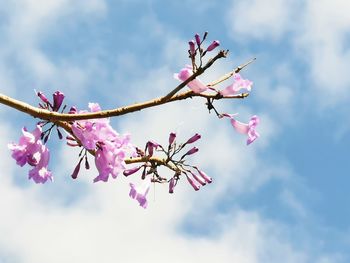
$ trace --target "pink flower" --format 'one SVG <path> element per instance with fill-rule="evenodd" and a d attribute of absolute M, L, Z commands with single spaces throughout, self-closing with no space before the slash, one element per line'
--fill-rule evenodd
<path fill-rule="evenodd" d="M 196 93 L 200 93 L 205 91 L 209 88 L 207 86 L 198 79 L 195 79 L 190 82 L 187 85 L 192 91 Z M 187 80 L 188 78 L 192 76 L 193 72 L 192 71 L 192 67 L 188 66 L 184 67 L 186 68 L 181 69 L 179 73 L 174 74 L 174 78 L 179 80 L 183 82 Z"/>
<path fill-rule="evenodd" d="M 59 91 L 56 91 L 53 95 L 53 111 L 58 111 L 61 106 L 63 101 L 65 97 L 63 93 Z"/>
<path fill-rule="evenodd" d="M 234 127 L 237 132 L 248 135 L 247 144 L 248 145 L 255 141 L 260 135 L 259 134 L 255 129 L 257 125 L 258 125 L 260 121 L 257 115 L 252 116 L 248 124 L 244 123 L 243 123 L 234 119 L 233 116 L 233 115 L 228 114 L 224 114 L 221 116 L 228 117 L 229 117 L 231 121 L 231 125 Z"/>
<path fill-rule="evenodd" d="M 172 177 L 169 182 L 169 193 L 172 193 L 170 194 L 174 193 L 174 189 L 176 185 L 176 182 L 174 177 Z"/>
<path fill-rule="evenodd" d="M 125 164 L 124 159 L 128 156 L 127 154 L 129 150 L 129 143 L 127 138 L 124 138 L 124 141 L 118 145 L 113 142 L 105 141 L 98 149 L 95 154 L 95 164 L 99 174 L 94 180 L 94 182 L 102 181 L 107 182 L 110 176 L 115 179 L 119 174 L 125 170 Z"/>
<path fill-rule="evenodd" d="M 95 164 L 99 173 L 99 174 L 94 180 L 94 182 L 102 181 L 107 182 L 110 176 L 116 178 L 119 174 L 125 170 L 125 164 L 124 159 L 130 156 L 136 156 L 135 147 L 130 142 L 130 135 L 120 135 L 109 125 L 109 119 L 101 119 L 83 120 L 74 122 L 72 126 L 72 131 L 86 149 L 91 150 L 96 150 L 95 157 Z M 101 111 L 100 106 L 96 103 L 89 103 L 90 112 L 96 112 Z M 80 111 L 81 113 L 86 111 Z"/>
<path fill-rule="evenodd" d="M 146 197 L 149 191 L 151 183 L 151 179 L 150 178 L 146 178 L 142 184 L 137 186 L 136 186 L 132 183 L 130 183 L 130 187 L 131 187 L 129 194 L 130 197 L 138 201 L 140 206 L 144 208 L 147 208 L 148 203 Z"/>
<path fill-rule="evenodd" d="M 189 46 L 190 54 L 193 55 L 194 55 L 196 51 L 195 50 L 195 43 L 192 39 L 190 42 L 189 40 Z"/>
<path fill-rule="evenodd" d="M 44 145 L 41 146 L 40 160 L 38 164 L 31 170 L 29 172 L 29 179 L 33 179 L 36 183 L 45 183 L 48 179 L 53 180 L 51 171 L 48 170 L 48 165 L 50 157 L 48 148 Z"/>
<path fill-rule="evenodd" d="M 42 129 L 38 124 L 35 130 L 31 133 L 24 128 L 22 130 L 23 135 L 20 139 L 18 144 L 14 143 L 8 144 L 8 148 L 12 151 L 12 156 L 16 161 L 19 166 L 24 166 L 26 163 L 34 167 L 29 173 L 29 179 L 33 179 L 37 183 L 45 183 L 48 179 L 52 180 L 52 176 L 50 172 L 47 167 L 49 162 L 50 157 L 48 148 L 44 145 L 40 138 L 41 138 Z"/>
<path fill-rule="evenodd" d="M 195 39 L 198 46 L 199 47 L 201 43 L 201 39 L 198 33 L 196 34 L 195 35 Z"/>
<path fill-rule="evenodd" d="M 168 138 L 169 146 L 171 146 L 172 145 L 176 138 L 176 133 L 172 132 L 169 134 L 169 140 Z"/>
<path fill-rule="evenodd" d="M 213 50 L 220 45 L 220 42 L 216 40 L 214 40 L 208 47 L 206 51 L 209 52 Z"/>
<path fill-rule="evenodd" d="M 230 85 L 224 89 L 219 92 L 220 94 L 224 96 L 237 94 L 241 89 L 245 89 L 250 92 L 251 91 L 251 87 L 253 84 L 254 83 L 249 80 L 245 79 L 242 78 L 240 74 L 239 75 L 238 73 L 233 76 L 234 80 L 234 82 Z"/>
<path fill-rule="evenodd" d="M 200 189 L 200 185 L 197 183 L 191 178 L 186 174 L 186 177 L 188 181 L 195 191 L 198 191 Z"/>
<path fill-rule="evenodd" d="M 187 140 L 185 144 L 190 144 L 200 139 L 201 137 L 201 135 L 197 133 L 196 134 L 192 136 L 192 137 Z"/>

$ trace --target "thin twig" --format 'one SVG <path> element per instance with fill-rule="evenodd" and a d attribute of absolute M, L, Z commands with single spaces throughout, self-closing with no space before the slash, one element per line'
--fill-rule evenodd
<path fill-rule="evenodd" d="M 228 79 L 234 75 L 235 74 L 239 73 L 242 69 L 246 67 L 250 64 L 254 62 L 257 59 L 255 58 L 254 58 L 249 61 L 237 67 L 237 68 L 221 77 L 221 78 L 208 84 L 208 86 L 212 87 Z"/>

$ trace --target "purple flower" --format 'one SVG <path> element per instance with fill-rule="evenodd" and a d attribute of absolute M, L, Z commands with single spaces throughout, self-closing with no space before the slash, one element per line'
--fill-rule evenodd
<path fill-rule="evenodd" d="M 41 146 L 40 160 L 38 164 L 31 170 L 29 172 L 29 179 L 33 179 L 36 183 L 45 183 L 48 179 L 53 180 L 51 171 L 48 170 L 48 165 L 50 157 L 48 148 L 44 145 Z"/>
<path fill-rule="evenodd" d="M 172 145 L 176 137 L 176 133 L 171 132 L 169 135 L 169 146 Z"/>
<path fill-rule="evenodd" d="M 63 100 L 65 97 L 65 96 L 62 92 L 58 91 L 57 91 L 53 94 L 53 111 L 58 111 L 62 104 Z"/>
<path fill-rule="evenodd" d="M 149 156 L 152 156 L 154 152 L 154 150 L 158 148 L 161 145 L 157 143 L 152 141 L 148 141 L 146 145 L 146 151 L 148 148 Z"/>
<path fill-rule="evenodd" d="M 245 89 L 250 92 L 253 84 L 254 83 L 249 80 L 245 79 L 242 78 L 240 74 L 238 74 L 238 73 L 234 75 L 234 82 L 230 85 L 224 89 L 219 92 L 220 94 L 224 96 L 237 94 L 241 89 Z"/>
<path fill-rule="evenodd" d="M 204 172 L 199 170 L 198 168 L 197 170 L 199 174 L 208 184 L 212 183 L 212 178 L 210 177 L 205 173 Z"/>
<path fill-rule="evenodd" d="M 196 93 L 200 93 L 205 91 L 209 88 L 207 86 L 198 79 L 193 79 L 195 80 L 190 81 L 187 85 L 192 91 Z M 174 74 L 174 78 L 179 80 L 183 82 L 187 80 L 188 78 L 192 76 L 193 72 L 192 71 L 192 67 L 190 66 L 184 67 L 186 68 L 181 69 L 179 73 Z"/>
<path fill-rule="evenodd" d="M 192 147 L 194 148 L 191 148 L 188 152 L 183 155 L 183 157 L 187 155 L 191 155 L 199 151 L 200 150 L 196 147 Z"/>
<path fill-rule="evenodd" d="M 189 139 L 188 140 L 185 144 L 189 144 L 194 142 L 200 139 L 201 137 L 201 135 L 197 133 L 194 135 Z"/>
<path fill-rule="evenodd" d="M 190 171 L 190 172 L 193 177 L 200 185 L 204 186 L 206 185 L 206 181 L 201 177 L 198 176 L 194 173 Z"/>
<path fill-rule="evenodd" d="M 125 164 L 124 160 L 127 156 L 126 148 L 128 148 L 127 144 L 129 143 L 125 139 L 125 144 L 119 148 L 113 142 L 105 141 L 103 145 L 96 151 L 95 156 L 95 164 L 99 174 L 94 180 L 94 182 L 102 181 L 107 182 L 110 176 L 115 179 L 121 172 L 125 170 Z"/>
<path fill-rule="evenodd" d="M 137 186 L 136 186 L 132 183 L 130 183 L 130 187 L 131 187 L 129 194 L 130 197 L 138 201 L 140 206 L 144 208 L 147 208 L 148 203 L 146 197 L 149 191 L 151 183 L 151 179 L 150 178 L 146 178 L 142 184 Z"/>
<path fill-rule="evenodd" d="M 123 173 L 124 176 L 128 176 L 135 173 L 140 170 L 141 167 L 144 167 L 142 166 L 136 166 L 136 167 L 129 169 L 124 170 Z"/>
<path fill-rule="evenodd" d="M 195 39 L 198 46 L 199 47 L 201 43 L 201 39 L 198 33 L 196 34 L 195 35 Z"/>
<path fill-rule="evenodd" d="M 125 164 L 124 159 L 129 156 L 136 156 L 135 147 L 130 142 L 130 135 L 120 135 L 109 125 L 109 119 L 105 119 L 96 119 L 75 121 L 72 126 L 72 131 L 86 149 L 91 150 L 96 150 L 95 157 L 95 164 L 99 173 L 99 174 L 94 180 L 94 182 L 102 181 L 107 182 L 110 176 L 116 178 L 119 174 L 125 170 Z M 100 106 L 96 103 L 89 103 L 90 112 L 96 112 L 101 111 Z M 87 112 L 85 111 L 81 111 L 78 113 Z"/>
<path fill-rule="evenodd" d="M 195 191 L 198 191 L 200 189 L 200 185 L 199 185 L 191 178 L 186 174 L 186 177 L 188 181 Z"/>
<path fill-rule="evenodd" d="M 190 42 L 189 40 L 189 46 L 190 54 L 193 55 L 194 55 L 196 51 L 195 50 L 195 43 L 192 39 Z"/>
<path fill-rule="evenodd" d="M 175 189 L 176 182 L 174 177 L 172 177 L 169 182 L 169 193 L 173 193 L 174 191 L 174 187 Z"/>
<path fill-rule="evenodd" d="M 43 93 L 44 92 L 39 92 L 41 91 L 37 92 L 37 96 L 46 104 L 50 105 L 51 107 L 51 103 L 49 102 L 47 98 Z"/>
<path fill-rule="evenodd" d="M 24 166 L 26 163 L 35 168 L 29 171 L 29 179 L 33 179 L 37 183 L 45 183 L 48 179 L 52 180 L 52 176 L 50 171 L 48 169 L 48 165 L 50 156 L 48 148 L 44 145 L 40 138 L 41 138 L 42 129 L 38 124 L 35 130 L 31 133 L 24 128 L 22 130 L 23 135 L 20 139 L 18 144 L 14 143 L 8 144 L 8 148 L 12 151 L 12 156 L 16 161 L 19 166 Z"/>
<path fill-rule="evenodd" d="M 252 116 L 250 120 L 247 124 L 236 120 L 233 117 L 233 115 L 225 114 L 224 114 L 221 116 L 229 117 L 231 122 L 231 124 L 237 132 L 248 135 L 247 144 L 248 145 L 255 141 L 260 135 L 259 134 L 256 130 L 255 131 L 257 125 L 259 124 L 260 120 L 257 115 Z"/>
<path fill-rule="evenodd" d="M 208 47 L 206 51 L 209 52 L 213 50 L 220 45 L 220 42 L 216 40 L 212 42 Z"/>

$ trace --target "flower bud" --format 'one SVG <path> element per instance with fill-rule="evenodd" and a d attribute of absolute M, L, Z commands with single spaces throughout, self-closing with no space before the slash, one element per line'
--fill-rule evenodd
<path fill-rule="evenodd" d="M 77 112 L 77 108 L 74 106 L 72 106 L 69 111 L 68 114 L 76 114 Z"/>
<path fill-rule="evenodd" d="M 124 176 L 128 176 L 137 172 L 142 166 L 136 166 L 136 167 L 129 169 L 124 170 L 123 173 Z"/>
<path fill-rule="evenodd" d="M 194 154 L 195 153 L 199 151 L 200 150 L 196 147 L 194 147 L 192 148 L 181 157 L 182 160 L 185 156 Z"/>
<path fill-rule="evenodd" d="M 176 133 L 171 132 L 169 135 L 169 146 L 172 145 L 176 137 Z"/>
<path fill-rule="evenodd" d="M 41 92 L 37 92 L 37 95 L 44 103 L 49 104 L 50 104 L 50 103 L 45 95 Z"/>
<path fill-rule="evenodd" d="M 61 106 L 62 103 L 64 98 L 65 97 L 63 93 L 59 91 L 56 91 L 53 95 L 53 100 L 54 102 L 53 107 L 53 111 L 58 111 Z"/>
<path fill-rule="evenodd" d="M 173 193 L 174 192 L 175 184 L 175 179 L 173 176 L 170 180 L 169 185 L 169 193 Z"/>
<path fill-rule="evenodd" d="M 189 40 L 189 46 L 190 54 L 193 55 L 195 54 L 195 43 L 192 39 L 190 42 Z"/>
<path fill-rule="evenodd" d="M 200 186 L 186 174 L 186 177 L 188 181 L 195 191 L 198 191 L 200 188 Z"/>
<path fill-rule="evenodd" d="M 208 184 L 212 183 L 212 178 L 210 177 L 205 173 L 197 169 L 197 170 L 199 174 Z"/>
<path fill-rule="evenodd" d="M 71 176 L 73 179 L 76 179 L 80 170 L 80 166 L 83 158 L 81 158 L 78 163 L 73 172 Z"/>
<path fill-rule="evenodd" d="M 201 42 L 201 40 L 199 34 L 197 34 L 199 33 L 195 34 L 195 38 L 198 48 L 200 46 Z"/>
<path fill-rule="evenodd" d="M 155 148 L 156 150 L 160 145 L 158 143 L 150 141 L 148 141 L 146 145 L 146 151 L 148 148 L 149 155 L 152 156 Z"/>
<path fill-rule="evenodd" d="M 216 40 L 212 42 L 208 47 L 206 51 L 209 52 L 213 50 L 220 45 L 220 42 Z"/>
<path fill-rule="evenodd" d="M 201 177 L 199 177 L 195 174 L 192 172 L 190 172 L 195 180 L 200 184 L 203 186 L 207 185 L 206 184 L 206 181 Z"/>
<path fill-rule="evenodd" d="M 194 135 L 189 139 L 188 140 L 185 144 L 189 144 L 194 142 L 200 139 L 201 137 L 201 135 L 197 133 Z"/>

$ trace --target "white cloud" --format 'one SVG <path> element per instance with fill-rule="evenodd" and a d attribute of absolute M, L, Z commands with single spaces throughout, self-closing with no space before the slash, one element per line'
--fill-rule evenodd
<path fill-rule="evenodd" d="M 345 103 L 350 98 L 350 78 L 346 71 L 349 67 L 350 55 L 349 37 L 350 19 L 346 11 L 350 8 L 349 2 L 345 0 L 331 1 L 327 0 L 317 1 L 308 0 L 304 1 L 274 0 L 262 1 L 251 0 L 247 1 L 233 1 L 232 5 L 227 14 L 227 24 L 231 37 L 236 41 L 251 41 L 260 40 L 268 44 L 271 40 L 280 43 L 284 41 L 284 45 L 290 45 L 294 47 L 291 54 L 298 58 L 300 62 L 308 66 L 311 74 L 298 72 L 299 68 L 292 73 L 296 79 L 305 74 L 305 79 L 311 79 L 311 86 L 300 83 L 302 89 L 307 91 L 308 96 L 316 97 L 321 107 L 332 107 L 340 103 Z"/>
<path fill-rule="evenodd" d="M 232 5 L 229 10 L 226 16 L 227 16 L 228 27 L 232 38 L 239 42 L 242 38 L 247 39 L 277 40 L 286 32 L 290 29 L 290 18 L 292 17 L 294 9 L 293 9 L 296 5 L 296 1 L 284 0 L 269 0 L 267 1 L 253 0 L 247 1 L 232 1 Z"/>

